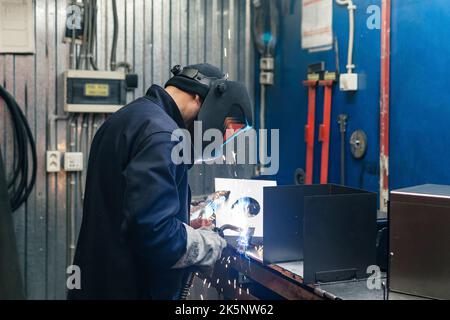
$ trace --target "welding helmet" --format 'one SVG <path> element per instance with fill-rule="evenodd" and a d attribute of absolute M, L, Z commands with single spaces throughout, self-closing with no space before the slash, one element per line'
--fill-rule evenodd
<path fill-rule="evenodd" d="M 248 91 L 244 84 L 237 82 L 228 80 L 226 75 L 217 68 L 209 64 L 200 64 L 183 68 L 179 65 L 174 67 L 172 70 L 174 77 L 167 82 L 166 86 L 173 86 L 188 93 L 197 94 L 201 97 L 202 101 L 201 109 L 199 114 L 197 120 L 202 123 L 202 134 L 208 130 L 213 129 L 221 130 L 225 142 L 230 139 L 234 138 L 240 131 L 253 125 L 252 107 Z M 227 130 L 235 131 L 235 135 L 227 136 Z M 204 143 L 203 147 L 207 146 Z"/>
<path fill-rule="evenodd" d="M 218 68 L 206 63 L 204 64 L 200 64 L 183 67 L 179 65 L 174 66 L 171 71 L 174 76 L 166 83 L 165 87 L 173 86 L 185 92 L 199 95 L 202 101 L 204 101 L 210 90 L 213 82 L 220 79 L 226 79 L 226 75 Z"/>
<path fill-rule="evenodd" d="M 241 130 L 253 126 L 251 101 L 247 90 L 244 84 L 238 82 L 220 79 L 213 82 L 210 90 L 202 105 L 198 118 L 202 122 L 203 132 L 212 129 L 219 129 L 225 137 L 225 141 L 232 137 L 226 135 L 228 129 L 237 133 Z"/>

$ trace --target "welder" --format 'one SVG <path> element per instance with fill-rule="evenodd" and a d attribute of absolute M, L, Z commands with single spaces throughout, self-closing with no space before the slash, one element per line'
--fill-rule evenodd
<path fill-rule="evenodd" d="M 203 229 L 194 229 L 189 225 L 190 191 L 188 184 L 188 172 L 190 164 L 175 164 L 170 156 L 177 143 L 172 134 L 175 130 L 191 128 L 194 121 L 203 121 L 203 128 L 215 127 L 224 132 L 231 116 L 235 123 L 248 123 L 251 109 L 247 91 L 243 85 L 227 80 L 223 72 L 208 63 L 184 67 L 177 66 L 172 69 L 173 77 L 166 83 L 165 88 L 153 85 L 144 97 L 138 99 L 111 116 L 98 131 L 92 144 L 87 177 L 83 217 L 74 263 L 81 271 L 81 287 L 69 291 L 68 298 L 74 300 L 98 300 L 136 299 L 173 300 L 179 296 L 188 268 L 194 267 L 205 268 L 212 267 L 220 257 L 227 243 L 214 232 Z"/>

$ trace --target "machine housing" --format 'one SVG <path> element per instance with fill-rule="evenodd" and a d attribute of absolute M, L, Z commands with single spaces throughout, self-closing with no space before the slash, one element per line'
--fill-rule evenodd
<path fill-rule="evenodd" d="M 427 298 L 440 299 L 450 299 L 450 186 L 428 185 L 403 189 L 391 192 L 390 212 L 389 216 L 390 230 L 390 259 L 389 286 L 391 291 Z"/>

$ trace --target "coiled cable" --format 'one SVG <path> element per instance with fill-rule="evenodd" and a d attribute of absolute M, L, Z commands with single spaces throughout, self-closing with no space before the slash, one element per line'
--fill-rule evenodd
<path fill-rule="evenodd" d="M 12 176 L 8 183 L 8 189 L 10 198 L 11 206 L 13 212 L 20 208 L 25 203 L 32 191 L 35 185 L 37 172 L 37 160 L 36 145 L 30 128 L 26 118 L 15 99 L 4 87 L 0 85 L 0 96 L 4 101 L 11 115 L 13 129 L 14 131 L 14 153 L 16 156 L 14 160 Z M 30 172 L 30 160 L 31 162 L 31 175 Z M 31 160 L 30 157 L 30 150 L 31 152 Z"/>

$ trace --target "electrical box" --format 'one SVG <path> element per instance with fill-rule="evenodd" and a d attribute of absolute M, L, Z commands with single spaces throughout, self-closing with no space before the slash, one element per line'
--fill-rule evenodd
<path fill-rule="evenodd" d="M 340 90 L 343 91 L 357 91 L 358 89 L 358 74 L 342 74 L 340 77 Z"/>
<path fill-rule="evenodd" d="M 35 41 L 34 36 L 35 32 L 34 27 L 33 2 L 32 0 L 0 0 L 0 53 L 9 53 L 13 54 L 18 53 L 34 53 L 35 47 Z"/>
<path fill-rule="evenodd" d="M 126 104 L 127 82 L 127 75 L 123 72 L 95 71 L 76 70 L 70 70 L 65 72 L 64 76 L 65 84 L 65 100 L 64 111 L 71 113 L 113 113 L 119 110 Z"/>
<path fill-rule="evenodd" d="M 47 172 L 50 173 L 57 173 L 61 171 L 61 152 L 57 151 L 48 151 L 46 154 L 47 162 L 46 160 L 47 166 Z"/>
<path fill-rule="evenodd" d="M 75 152 L 66 152 L 64 156 L 64 170 L 67 172 L 79 172 L 83 171 L 84 167 L 83 153 Z"/>

